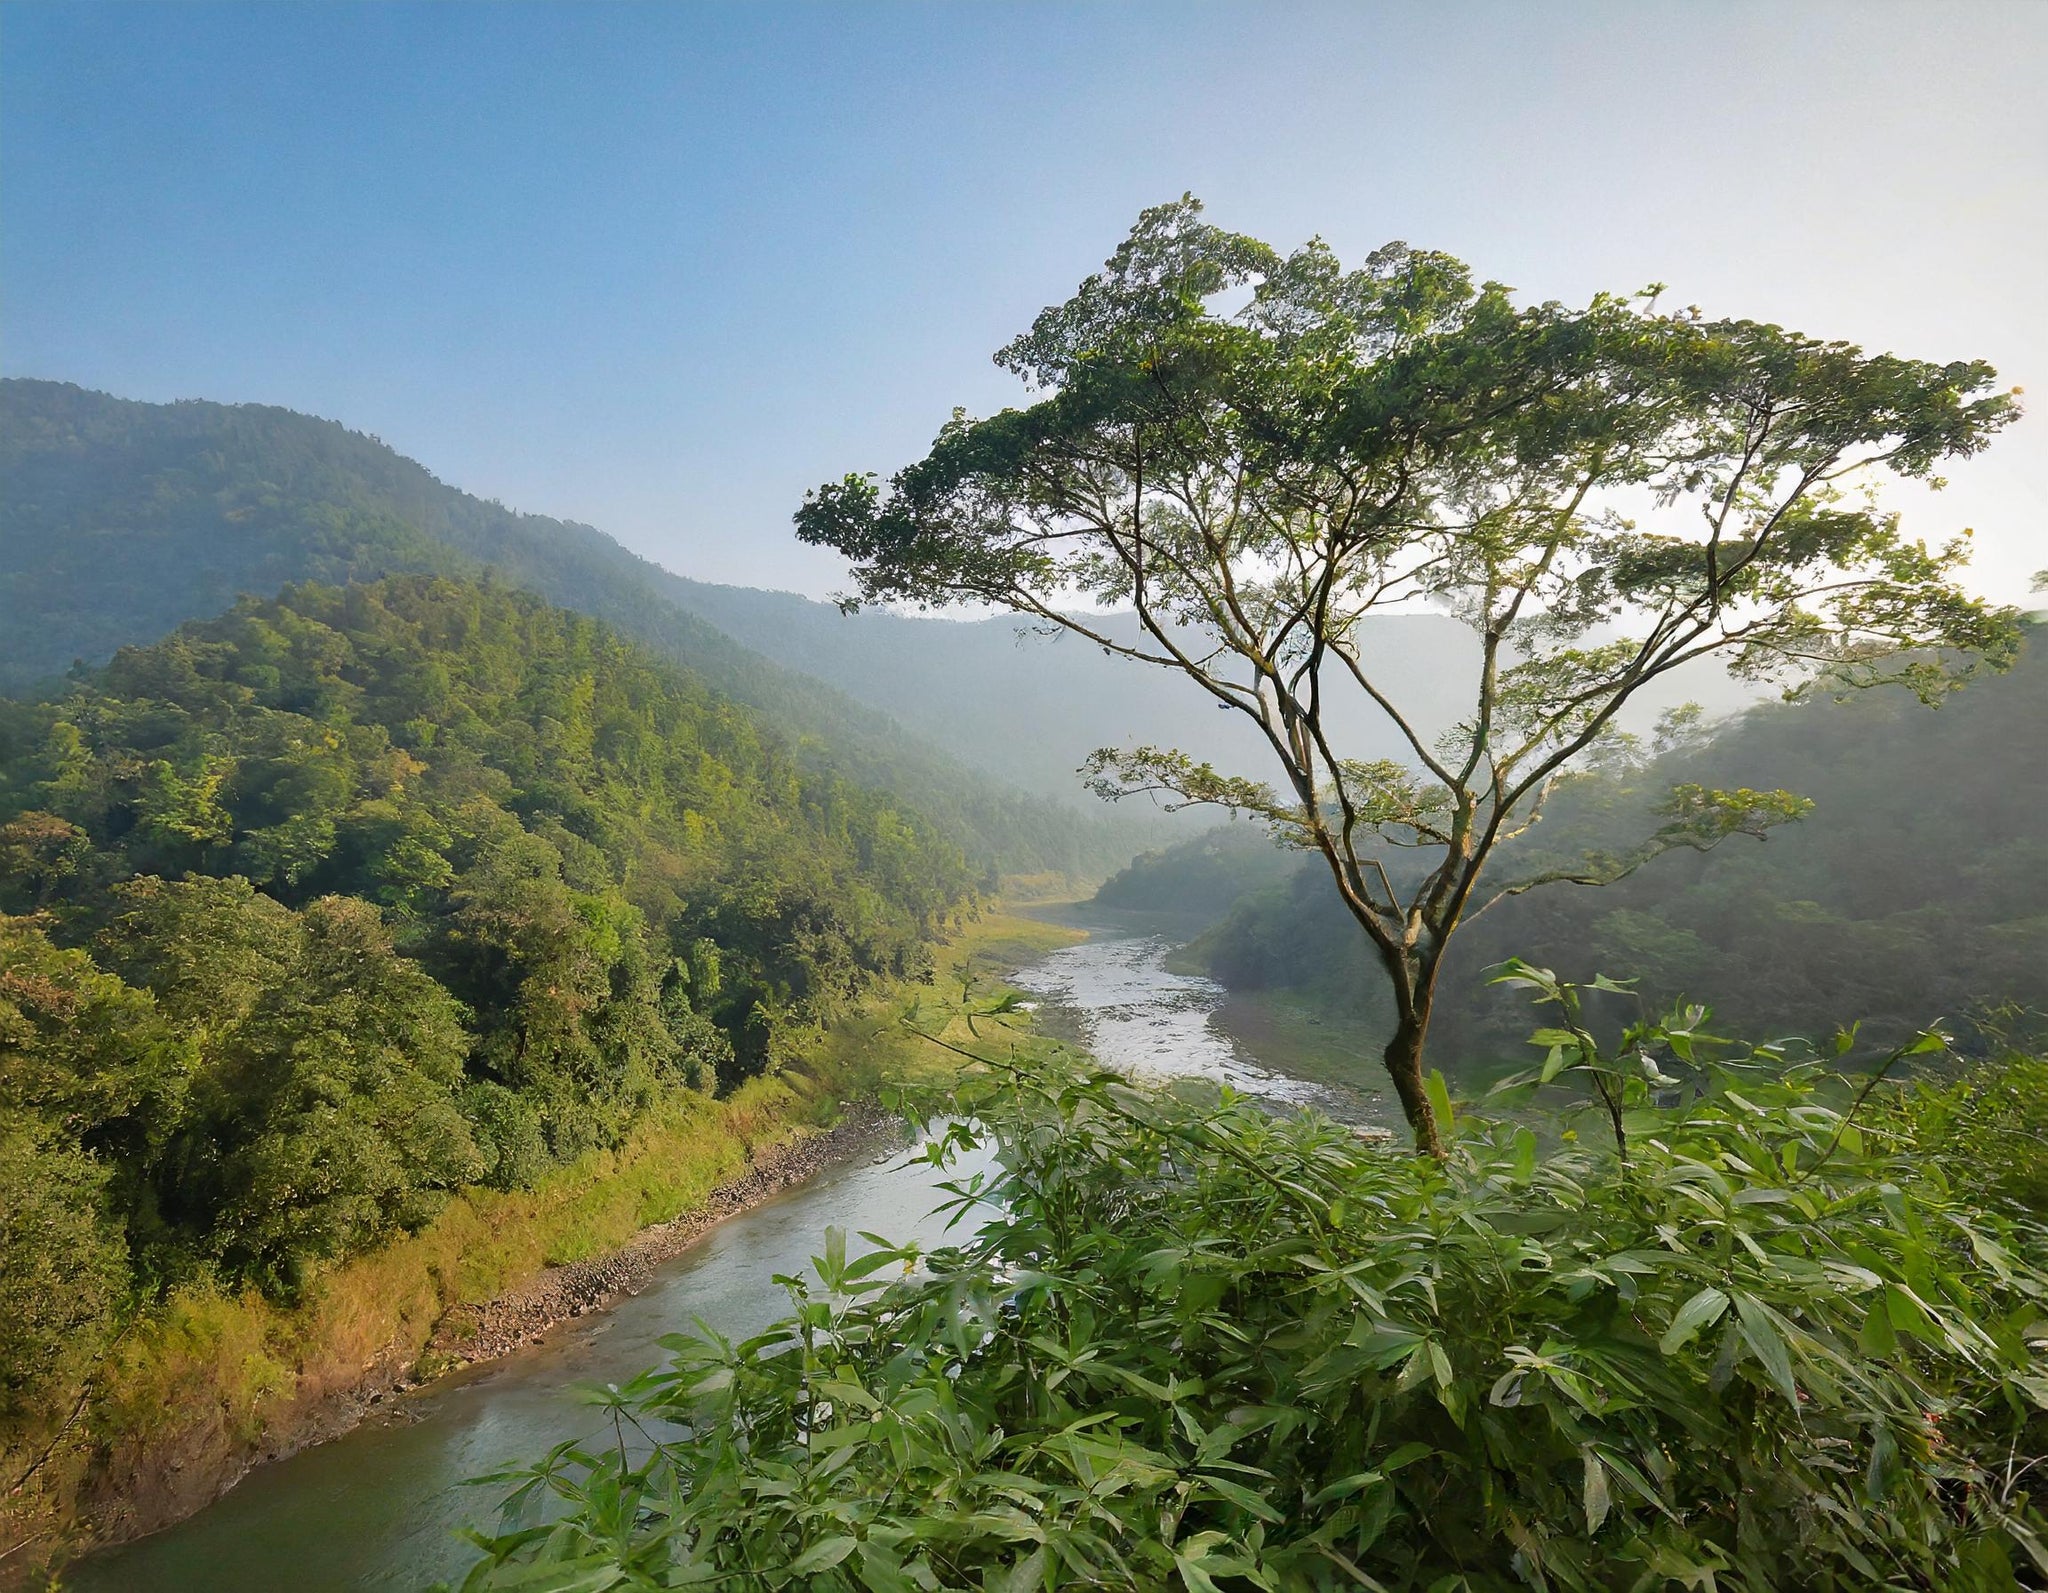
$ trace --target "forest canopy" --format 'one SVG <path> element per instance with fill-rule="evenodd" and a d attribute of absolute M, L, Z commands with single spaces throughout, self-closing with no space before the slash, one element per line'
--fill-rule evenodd
<path fill-rule="evenodd" d="M 1008 788 L 903 730 L 894 719 L 813 678 L 740 645 L 698 612 L 705 589 L 641 558 L 593 527 L 519 512 L 457 490 L 376 439 L 329 421 L 271 406 L 132 402 L 59 382 L 0 380 L 0 490 L 4 490 L 4 532 L 0 537 L 0 689 L 20 691 L 59 676 L 78 659 L 97 666 L 122 646 L 153 643 L 180 624 L 216 615 L 245 593 L 272 593 L 291 581 L 342 584 L 415 573 L 497 581 L 602 620 L 754 712 L 801 760 L 912 803 L 987 871 L 1101 876 L 1152 839 L 1140 815 L 1107 815 Z"/>
<path fill-rule="evenodd" d="M 882 978 L 918 977 L 930 966 L 926 943 L 971 896 L 977 876 L 954 844 L 916 812 L 801 761 L 742 710 L 605 626 L 519 593 L 420 575 L 342 589 L 302 585 L 118 656 L 53 701 L 0 703 L 0 915 L 0 1028 L 0 1111 L 8 1125 L 0 1270 L 41 1304 L 8 1313 L 8 1401 L 17 1402 L 91 1342 L 122 1293 L 204 1276 L 292 1293 L 312 1264 L 349 1255 L 430 1216 L 447 1191 L 472 1183 L 514 1188 L 589 1147 L 612 1145 L 666 1091 L 721 1088 L 777 1063 L 790 1028 L 827 1016 Z"/>

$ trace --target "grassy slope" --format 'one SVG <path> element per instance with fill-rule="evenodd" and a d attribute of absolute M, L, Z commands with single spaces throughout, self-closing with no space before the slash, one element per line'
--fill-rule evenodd
<path fill-rule="evenodd" d="M 455 1198 L 427 1228 L 328 1272 L 297 1307 L 283 1307 L 254 1294 L 182 1293 L 146 1315 L 121 1340 L 84 1415 L 24 1492 L 0 1502 L 0 1550 L 32 1538 L 37 1547 L 59 1543 L 87 1515 L 117 1502 L 121 1482 L 172 1467 L 192 1475 L 203 1505 L 213 1478 L 288 1441 L 321 1402 L 410 1368 L 451 1306 L 493 1298 L 552 1265 L 614 1251 L 640 1230 L 697 1208 L 714 1188 L 743 1171 L 752 1152 L 828 1125 L 848 1096 L 870 1095 L 884 1083 L 948 1073 L 954 1059 L 907 1034 L 895 1018 L 911 986 L 885 991 L 816 1036 L 801 1058 L 773 1077 L 754 1079 L 726 1100 L 681 1096 L 649 1115 L 617 1150 L 592 1152 L 551 1172 L 532 1191 L 474 1191 Z M 973 921 L 938 951 L 942 979 L 970 960 L 979 977 L 999 976 L 1028 958 L 1080 937 L 1074 931 L 997 912 Z M 11 1484 L 49 1440 L 46 1434 L 0 1461 Z M 29 1566 L 0 1563 L 0 1585 Z"/>

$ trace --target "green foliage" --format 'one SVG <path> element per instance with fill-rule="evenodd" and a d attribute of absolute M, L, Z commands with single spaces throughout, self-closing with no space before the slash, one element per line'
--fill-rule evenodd
<path fill-rule="evenodd" d="M 52 1155 L 89 1157 L 142 1289 L 207 1273 L 291 1295 L 312 1269 L 424 1224 L 449 1191 L 475 1182 L 515 1189 L 592 1148 L 611 1147 L 667 1092 L 728 1087 L 776 1062 L 790 1030 L 830 1017 L 878 980 L 925 972 L 926 943 L 970 893 L 975 873 L 932 823 L 793 755 L 731 703 L 602 626 L 505 590 L 411 576 L 349 589 L 298 587 L 117 658 L 52 701 L 0 704 L 0 844 L 27 864 L 0 878 L 0 905 L 41 915 L 0 921 L 0 1088 Z"/>
<path fill-rule="evenodd" d="M 0 1122 L 0 1438 L 10 1438 L 19 1424 L 40 1412 L 50 1397 L 87 1371 L 110 1339 L 127 1280 L 126 1248 L 109 1208 L 107 1167 L 48 1128 L 11 1116 Z"/>
<path fill-rule="evenodd" d="M 990 1146 L 997 1168 L 947 1185 L 972 1238 L 922 1255 L 877 1240 L 859 1257 L 832 1231 L 812 1279 L 787 1279 L 792 1314 L 752 1338 L 676 1337 L 670 1365 L 591 1396 L 607 1435 L 492 1478 L 511 1494 L 464 1587 L 1187 1588 L 1738 1590 L 2012 1589 L 2048 1571 L 2040 1481 L 2014 1462 L 2048 1443 L 2048 1276 L 2041 1224 L 1974 1203 L 1921 1144 L 1910 1111 L 1859 1125 L 1850 1082 L 1709 1040 L 1689 1018 L 1638 1037 L 1686 1076 L 1680 1105 L 1631 1104 L 1627 1162 L 1570 1135 L 1546 1156 L 1530 1127 L 1460 1113 L 1445 1161 L 1378 1152 L 1320 1116 L 1276 1119 L 1231 1095 L 1207 1105 L 1062 1066 L 993 1066 L 944 1104 L 932 1161 Z"/>
<path fill-rule="evenodd" d="M 899 793 L 990 869 L 1100 874 L 1137 850 L 1136 827 L 992 784 L 902 731 L 896 721 L 825 684 L 773 662 L 785 624 L 766 627 L 761 651 L 748 651 L 698 615 L 705 598 L 722 595 L 637 557 L 594 528 L 521 513 L 456 491 L 378 441 L 334 423 L 272 407 L 194 402 L 152 406 L 45 380 L 5 379 L 0 390 L 0 689 L 21 689 L 224 610 L 242 593 L 275 591 L 290 581 L 342 584 L 407 573 L 493 579 L 606 621 L 758 714 L 812 771 Z M 159 790 L 156 815 L 165 845 L 202 842 L 210 824 L 204 771 L 181 769 Z M 299 849 L 322 845 L 317 818 L 248 841 L 252 870 L 289 870 Z M 253 641 L 242 665 L 252 685 L 291 665 Z M 320 781 L 317 764 L 278 770 L 280 780 Z M 432 669 L 418 683 L 431 696 Z"/>
<path fill-rule="evenodd" d="M 478 1180 L 486 1169 L 458 1103 L 467 1043 L 455 1001 L 415 963 L 398 955 L 374 905 L 330 896 L 298 914 L 280 978 L 212 1051 L 198 1114 L 204 1136 L 188 1134 L 176 1164 L 178 1198 L 209 1210 L 215 1251 L 232 1274 L 291 1284 L 306 1264 L 359 1251 L 394 1230 L 420 1228 L 437 1206 L 437 1194 Z"/>
<path fill-rule="evenodd" d="M 1913 1124 L 1918 1142 L 1943 1160 L 1955 1182 L 1982 1199 L 2005 1202 L 2037 1218 L 2048 1221 L 2048 1057 L 2008 1053 L 1972 1067 L 1958 1080 L 1920 1080 L 1912 1094 L 1889 1105 Z"/>
<path fill-rule="evenodd" d="M 162 1148 L 165 1128 L 182 1114 L 195 1051 L 160 1020 L 149 998 L 97 969 L 82 952 L 58 949 L 31 921 L 0 916 L 0 1439 L 38 1411 L 41 1403 L 89 1367 L 110 1336 L 128 1288 L 128 1260 L 123 1217 L 132 1210 L 143 1223 L 150 1207 L 142 1170 Z"/>
<path fill-rule="evenodd" d="M 1998 1048 L 1979 1028 L 2005 1002 L 2014 1042 L 2038 1040 L 2048 1009 L 2048 813 L 2037 798 L 2039 725 L 2048 704 L 2048 653 L 2034 623 L 2010 672 L 1974 681 L 1930 714 L 1902 695 L 1864 694 L 1764 706 L 1642 759 L 1615 761 L 1560 790 L 1540 827 L 1501 852 L 1502 877 L 1542 872 L 1589 856 L 1630 857 L 1658 824 L 1659 795 L 1675 787 L 1795 789 L 1812 802 L 1812 814 L 1755 845 L 1740 837 L 1704 856 L 1683 850 L 1602 889 L 1538 891 L 1505 902 L 1464 928 L 1447 962 L 1437 1032 L 1446 1067 L 1477 1068 L 1519 1044 L 1522 1013 L 1486 986 L 1484 971 L 1515 951 L 1581 981 L 1601 967 L 1629 967 L 1652 1009 L 1699 988 L 1715 989 L 1728 1021 L 1751 1033 L 1798 1033 L 1818 1010 L 1862 1011 L 1864 1040 L 1880 1050 L 1941 1019 L 1973 1053 Z M 1365 1023 L 1387 1023 L 1356 928 L 1317 873 L 1305 868 L 1296 880 L 1241 899 L 1196 948 L 1209 971 L 1232 988 L 1293 990 Z M 1398 881 L 1410 863 L 1398 849 L 1385 858 Z M 1202 860 L 1187 851 L 1178 866 L 1199 873 Z"/>

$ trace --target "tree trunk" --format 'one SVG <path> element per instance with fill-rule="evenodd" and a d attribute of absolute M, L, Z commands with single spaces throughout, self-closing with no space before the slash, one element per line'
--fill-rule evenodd
<path fill-rule="evenodd" d="M 1447 1153 L 1431 1102 L 1423 1085 L 1422 1062 L 1429 1019 L 1427 1000 L 1402 1015 L 1383 1052 L 1384 1064 L 1414 1135 L 1416 1151 L 1442 1160 Z"/>

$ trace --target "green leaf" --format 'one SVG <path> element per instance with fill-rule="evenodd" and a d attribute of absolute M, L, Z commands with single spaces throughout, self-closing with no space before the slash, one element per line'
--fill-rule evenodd
<path fill-rule="evenodd" d="M 1424 1443 L 1411 1441 L 1396 1448 L 1380 1465 L 1380 1470 L 1390 1474 L 1416 1461 L 1436 1453 L 1435 1447 Z"/>
<path fill-rule="evenodd" d="M 1440 1070 L 1432 1069 L 1424 1081 L 1425 1091 L 1441 1133 L 1448 1135 L 1455 1120 L 1454 1110 L 1447 1084 Z"/>
<path fill-rule="evenodd" d="M 1608 1515 L 1611 1504 L 1611 1497 L 1605 1468 L 1590 1446 L 1582 1449 L 1583 1476 L 1583 1500 L 1586 1528 L 1589 1534 L 1596 1533 Z"/>
<path fill-rule="evenodd" d="M 804 1551 L 789 1567 L 793 1574 L 806 1575 L 824 1571 L 840 1563 L 858 1546 L 858 1540 L 850 1535 L 840 1535 L 821 1540 Z"/>
<path fill-rule="evenodd" d="M 1307 1502 L 1311 1508 L 1319 1507 L 1351 1494 L 1360 1492 L 1386 1479 L 1382 1470 L 1371 1470 L 1353 1474 L 1328 1484 L 1316 1492 Z"/>
<path fill-rule="evenodd" d="M 1742 1338 L 1767 1373 L 1774 1386 L 1795 1406 L 1799 1398 L 1789 1350 L 1769 1308 L 1747 1294 L 1737 1293 L 1733 1298 Z"/>
<path fill-rule="evenodd" d="M 1043 1585 L 1047 1560 L 1046 1549 L 1041 1545 L 1011 1568 L 1001 1582 L 1002 1593 L 1034 1593 Z"/>
<path fill-rule="evenodd" d="M 1513 1175 L 1516 1182 L 1527 1183 L 1535 1174 L 1538 1147 L 1535 1136 L 1531 1130 L 1525 1126 L 1517 1129 L 1513 1141 Z"/>
<path fill-rule="evenodd" d="M 1729 1296 L 1721 1289 L 1710 1286 L 1700 1290 L 1680 1307 L 1659 1344 L 1660 1353 L 1669 1356 L 1692 1340 L 1697 1334 L 1717 1321 L 1729 1306 Z"/>

